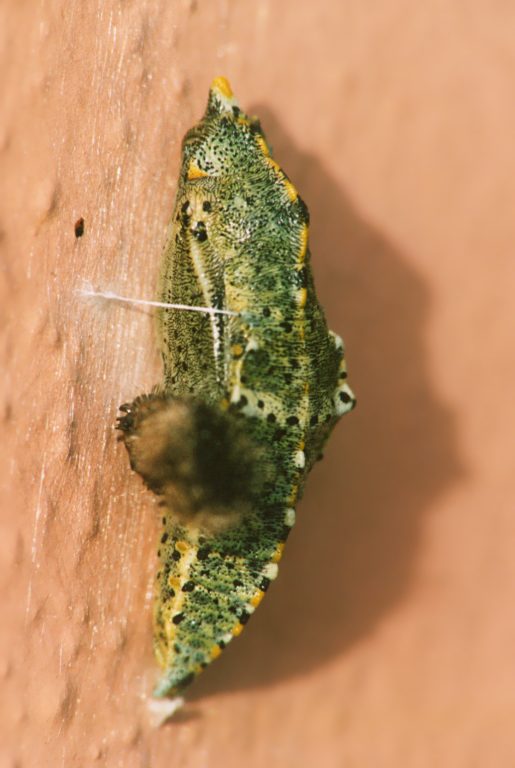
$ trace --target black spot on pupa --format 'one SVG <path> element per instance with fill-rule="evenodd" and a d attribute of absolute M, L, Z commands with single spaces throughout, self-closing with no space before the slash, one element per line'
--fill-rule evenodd
<path fill-rule="evenodd" d="M 193 592 L 195 588 L 195 583 L 192 581 L 187 581 L 182 587 L 182 591 L 185 592 Z"/>
<path fill-rule="evenodd" d="M 341 401 L 341 402 L 346 403 L 344 404 L 349 403 L 352 399 L 350 395 L 347 392 L 343 391 L 339 393 L 339 397 Z"/>
<path fill-rule="evenodd" d="M 164 532 L 161 538 L 161 543 L 165 544 L 167 540 L 169 535 L 167 532 Z"/>
<path fill-rule="evenodd" d="M 310 425 L 312 426 L 315 426 L 318 422 L 318 416 L 319 415 L 315 414 L 311 417 L 310 421 Z"/>
<path fill-rule="evenodd" d="M 190 673 L 181 679 L 177 685 L 177 688 L 184 688 L 188 686 L 194 679 L 195 676 L 194 673 Z"/>
<path fill-rule="evenodd" d="M 188 200 L 186 200 L 181 207 L 181 212 L 183 213 L 187 213 L 189 208 L 190 204 Z"/>
<path fill-rule="evenodd" d="M 300 210 L 301 217 L 305 224 L 309 224 L 310 219 L 309 212 L 306 204 L 303 199 L 299 196 L 297 199 L 297 203 Z"/>
<path fill-rule="evenodd" d="M 308 278 L 308 271 L 306 267 L 303 267 L 296 272 L 296 282 L 299 288 L 307 288 Z"/>
<path fill-rule="evenodd" d="M 294 426 L 298 424 L 299 422 L 299 420 L 297 416 L 293 415 L 294 416 L 291 416 L 286 419 L 286 423 L 291 426 Z"/>
<path fill-rule="evenodd" d="M 212 210 L 212 205 L 210 201 L 207 200 L 203 202 L 202 208 L 204 212 L 210 213 Z"/>
<path fill-rule="evenodd" d="M 243 611 L 239 618 L 239 620 L 240 624 L 244 625 L 247 623 L 250 618 L 251 614 L 246 611 Z"/>
<path fill-rule="evenodd" d="M 262 135 L 263 131 L 262 130 L 261 124 L 258 118 L 253 117 L 251 120 L 250 126 L 250 130 L 252 134 L 257 134 Z"/>
<path fill-rule="evenodd" d="M 180 624 L 185 617 L 183 613 L 179 613 L 172 617 L 172 622 L 176 625 Z"/>
<path fill-rule="evenodd" d="M 267 416 L 267 422 L 271 423 L 275 423 L 277 419 L 276 420 L 276 415 L 273 413 L 269 413 Z"/>
<path fill-rule="evenodd" d="M 260 400 L 258 400 L 257 403 L 257 407 L 260 409 L 264 409 L 264 401 Z"/>
<path fill-rule="evenodd" d="M 197 556 L 198 560 L 206 560 L 209 555 L 211 551 L 212 550 L 208 547 L 202 547 L 197 551 Z"/>
<path fill-rule="evenodd" d="M 174 551 L 171 556 L 174 561 L 177 562 L 181 559 L 181 554 L 178 550 L 174 550 Z"/>
<path fill-rule="evenodd" d="M 270 586 L 271 580 L 266 577 L 263 577 L 259 585 L 259 589 L 264 592 L 266 592 Z"/>
<path fill-rule="evenodd" d="M 271 313 L 271 311 L 269 307 L 264 307 L 262 311 L 263 316 L 266 317 L 270 317 Z"/>
<path fill-rule="evenodd" d="M 291 322 L 287 321 L 284 321 L 280 323 L 280 325 L 284 330 L 286 333 L 290 333 L 292 331 L 293 327 Z"/>
<path fill-rule="evenodd" d="M 208 237 L 205 224 L 203 221 L 198 221 L 192 230 L 193 235 L 197 241 L 202 242 L 206 241 Z"/>

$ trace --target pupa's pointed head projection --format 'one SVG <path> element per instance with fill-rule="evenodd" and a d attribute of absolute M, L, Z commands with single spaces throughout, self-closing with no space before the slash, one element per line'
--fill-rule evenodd
<path fill-rule="evenodd" d="M 225 77 L 213 80 L 204 117 L 185 135 L 177 197 L 161 271 L 159 301 L 158 331 L 165 376 L 157 392 L 124 406 L 119 424 L 133 467 L 160 498 L 163 528 L 160 538 L 154 612 L 154 648 L 164 674 L 155 695 L 164 696 L 184 688 L 242 631 L 277 572 L 285 541 L 295 520 L 295 506 L 311 468 L 339 417 L 354 407 L 354 397 L 348 385 L 342 339 L 329 331 L 315 292 L 309 248 L 309 215 L 293 183 L 272 156 L 258 121 L 242 112 Z M 211 308 L 212 314 L 174 309 L 170 305 Z"/>
<path fill-rule="evenodd" d="M 221 115 L 233 113 L 237 117 L 241 112 L 240 107 L 235 97 L 229 82 L 224 76 L 218 76 L 212 82 L 210 88 L 208 101 L 207 112 L 209 114 L 217 113 Z"/>
<path fill-rule="evenodd" d="M 202 120 L 187 132 L 182 142 L 183 158 L 181 179 L 184 183 L 203 179 L 229 177 L 237 173 L 244 175 L 249 169 L 249 162 L 254 163 L 259 160 L 263 147 L 269 153 L 259 120 L 244 113 L 240 107 L 226 78 L 217 76 L 211 85 L 206 110 Z M 230 145 L 231 153 L 226 151 Z M 258 144 L 255 137 L 260 137 Z"/>

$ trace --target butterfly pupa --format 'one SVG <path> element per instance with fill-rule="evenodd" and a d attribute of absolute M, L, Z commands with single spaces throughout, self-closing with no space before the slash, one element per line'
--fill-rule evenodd
<path fill-rule="evenodd" d="M 153 621 L 155 654 L 163 673 L 154 695 L 164 696 L 182 691 L 241 632 L 276 576 L 285 541 L 295 520 L 295 509 L 307 476 L 338 419 L 356 404 L 348 383 L 342 340 L 329 329 L 315 292 L 310 260 L 308 210 L 291 181 L 273 158 L 259 121 L 242 112 L 226 79 L 219 77 L 212 83 L 204 116 L 184 137 L 177 196 L 162 264 L 158 302 L 158 331 L 164 368 L 163 381 L 155 391 L 123 406 L 119 425 L 133 468 L 160 499 L 163 526 L 159 544 Z M 182 311 L 168 305 L 203 308 L 208 311 Z"/>

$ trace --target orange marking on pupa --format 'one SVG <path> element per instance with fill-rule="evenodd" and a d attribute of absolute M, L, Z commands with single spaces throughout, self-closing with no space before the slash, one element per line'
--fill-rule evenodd
<path fill-rule="evenodd" d="M 209 174 L 201 169 L 192 161 L 189 166 L 187 176 L 188 181 L 196 180 L 197 179 L 204 178 L 209 176 Z"/>
<path fill-rule="evenodd" d="M 221 76 L 217 76 L 212 82 L 211 86 L 211 90 L 220 93 L 224 97 L 228 99 L 234 98 L 233 92 L 229 82 L 226 77 Z"/>

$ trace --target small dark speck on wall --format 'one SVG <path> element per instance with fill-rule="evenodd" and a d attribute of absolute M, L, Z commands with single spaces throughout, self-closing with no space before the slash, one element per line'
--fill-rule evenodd
<path fill-rule="evenodd" d="M 75 237 L 78 238 L 82 237 L 84 233 L 84 229 L 85 225 L 84 218 L 80 217 L 75 223 L 74 227 Z"/>

